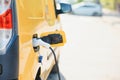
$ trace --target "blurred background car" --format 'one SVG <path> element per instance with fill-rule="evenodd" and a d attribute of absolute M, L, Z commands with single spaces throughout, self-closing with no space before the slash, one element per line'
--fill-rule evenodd
<path fill-rule="evenodd" d="M 92 2 L 82 2 L 77 4 L 76 4 L 72 6 L 72 13 L 78 15 L 92 16 L 102 16 L 102 8 L 101 4 L 99 4 Z"/>

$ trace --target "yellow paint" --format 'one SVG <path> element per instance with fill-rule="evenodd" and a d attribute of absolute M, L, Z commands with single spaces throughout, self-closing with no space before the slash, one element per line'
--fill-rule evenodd
<path fill-rule="evenodd" d="M 50 53 L 50 51 L 46 51 L 48 50 L 44 48 L 42 46 L 41 51 L 39 54 L 34 52 L 32 45 L 32 38 L 33 34 L 37 34 L 36 33 L 40 35 L 45 32 L 49 32 L 48 33 L 52 31 L 61 30 L 61 26 L 59 24 L 58 26 L 59 22 L 58 18 L 56 18 L 54 5 L 53 0 L 16 0 L 17 8 L 18 24 L 18 28 L 19 42 L 20 46 L 19 53 L 20 57 L 19 58 L 19 80 L 34 80 L 38 69 L 40 66 L 43 69 L 41 64 L 39 63 L 38 62 L 38 56 L 43 53 L 44 53 L 45 56 L 44 57 L 46 57 L 46 55 Z M 52 65 L 49 69 L 46 74 L 49 74 L 51 68 L 52 68 L 54 60 L 52 60 Z M 44 75 L 43 80 L 45 80 L 48 75 L 45 75 L 43 71 L 42 75 Z M 64 35 L 64 40 L 66 43 L 65 37 Z M 47 58 L 43 58 L 45 59 Z"/>

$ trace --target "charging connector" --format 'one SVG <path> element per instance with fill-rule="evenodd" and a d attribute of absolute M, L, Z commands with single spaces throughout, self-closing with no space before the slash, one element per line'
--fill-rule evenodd
<path fill-rule="evenodd" d="M 33 38 L 32 44 L 33 42 L 33 47 L 40 46 L 42 46 L 48 49 L 50 48 L 50 44 L 47 43 L 43 41 L 39 38 Z"/>
<path fill-rule="evenodd" d="M 59 80 L 61 80 L 59 69 L 58 63 L 57 60 L 56 55 L 54 51 L 51 47 L 50 44 L 49 44 L 45 42 L 39 38 L 35 37 L 34 36 L 32 42 L 34 50 L 35 48 L 41 46 L 42 46 L 46 48 L 51 50 L 53 54 L 55 62 L 56 68 L 57 66 L 58 76 Z M 37 52 L 36 51 L 36 50 L 33 51 Z"/>

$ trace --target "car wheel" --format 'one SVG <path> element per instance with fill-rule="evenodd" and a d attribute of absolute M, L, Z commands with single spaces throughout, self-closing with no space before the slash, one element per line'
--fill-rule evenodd
<path fill-rule="evenodd" d="M 56 64 L 55 64 L 52 69 L 51 72 L 52 73 L 57 73 L 58 71 L 57 72 L 57 68 Z"/>
<path fill-rule="evenodd" d="M 101 13 L 99 16 L 103 16 Z"/>
<path fill-rule="evenodd" d="M 41 68 L 39 68 L 36 76 L 35 80 L 42 80 L 40 76 Z"/>
<path fill-rule="evenodd" d="M 95 12 L 94 11 L 93 16 L 98 16 L 98 14 L 99 13 Z"/>

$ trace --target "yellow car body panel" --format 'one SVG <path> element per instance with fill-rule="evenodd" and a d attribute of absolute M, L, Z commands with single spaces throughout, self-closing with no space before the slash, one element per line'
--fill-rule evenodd
<path fill-rule="evenodd" d="M 58 61 L 60 54 L 60 46 L 63 46 L 66 41 L 65 34 L 63 30 L 62 29 L 60 22 L 60 18 L 59 14 L 66 13 L 71 11 L 71 6 L 70 4 L 62 3 L 58 3 L 61 7 L 59 10 L 57 5 L 56 0 L 1 0 L 0 3 L 0 51 L 0 80 L 47 80 L 48 75 L 52 72 L 57 72 L 55 64 L 55 61 L 53 53 L 52 53 L 54 50 L 57 60 Z M 52 49 L 45 48 L 46 44 L 42 44 L 45 42 L 50 44 L 50 47 L 52 47 L 53 51 L 50 50 Z M 43 42 L 41 40 L 45 41 Z"/>
<path fill-rule="evenodd" d="M 48 32 L 57 30 L 61 30 L 61 27 L 59 21 L 56 17 L 54 4 L 54 0 L 16 0 L 17 6 L 18 25 L 19 43 L 20 47 L 19 52 L 19 80 L 35 80 L 36 75 L 39 68 L 40 66 L 41 68 L 41 78 L 44 80 L 46 79 L 48 75 L 54 64 L 54 60 L 53 58 L 49 61 L 46 60 L 47 55 L 51 52 L 43 47 L 42 46 L 39 53 L 35 53 L 33 49 L 32 42 L 32 35 L 36 33 L 40 35 L 45 32 Z M 47 65 L 46 64 L 40 65 L 42 64 L 38 63 L 38 56 L 42 53 L 44 57 L 43 63 L 47 63 L 47 62 L 51 65 L 48 68 L 48 70 L 43 68 Z M 56 48 L 56 52 L 59 53 L 59 49 L 57 50 Z"/>

